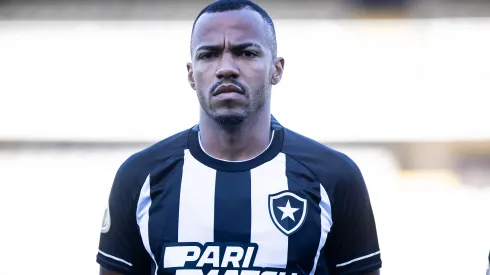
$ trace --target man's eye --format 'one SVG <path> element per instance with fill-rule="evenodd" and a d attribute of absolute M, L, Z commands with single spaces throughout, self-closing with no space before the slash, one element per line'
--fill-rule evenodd
<path fill-rule="evenodd" d="M 204 53 L 200 55 L 199 54 L 199 59 L 205 59 L 203 60 L 211 59 L 217 56 L 215 55 L 217 54 L 213 53 L 209 52 L 211 53 Z"/>
<path fill-rule="evenodd" d="M 239 55 L 239 56 L 243 56 L 247 58 L 253 58 L 258 56 L 258 54 L 256 52 L 252 51 L 242 51 L 244 52 L 240 52 Z"/>

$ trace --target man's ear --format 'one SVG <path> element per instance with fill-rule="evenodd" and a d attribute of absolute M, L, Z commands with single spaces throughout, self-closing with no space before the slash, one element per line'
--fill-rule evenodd
<path fill-rule="evenodd" d="M 280 57 L 276 57 L 273 64 L 274 68 L 273 72 L 271 79 L 271 83 L 272 85 L 276 85 L 281 81 L 284 70 L 284 58 Z"/>
<path fill-rule="evenodd" d="M 192 63 L 188 62 L 187 65 L 188 77 L 188 81 L 190 85 L 193 90 L 196 90 L 195 82 L 194 77 Z"/>

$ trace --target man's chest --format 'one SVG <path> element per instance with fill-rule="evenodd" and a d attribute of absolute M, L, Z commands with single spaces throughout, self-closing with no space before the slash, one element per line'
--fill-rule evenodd
<path fill-rule="evenodd" d="M 149 246 L 160 271 L 186 270 L 198 274 L 223 274 L 230 270 L 247 270 L 251 272 L 263 272 L 265 268 L 272 272 L 301 273 L 309 273 L 316 268 L 320 254 L 331 226 L 331 217 L 330 204 L 319 183 L 312 179 L 304 170 L 289 169 L 282 163 L 270 162 L 251 170 L 231 173 L 217 171 L 199 163 L 186 162 L 183 166 L 150 177 L 150 188 L 148 194 L 149 206 L 139 214 L 148 216 L 140 220 L 146 221 L 146 234 L 142 234 Z"/>

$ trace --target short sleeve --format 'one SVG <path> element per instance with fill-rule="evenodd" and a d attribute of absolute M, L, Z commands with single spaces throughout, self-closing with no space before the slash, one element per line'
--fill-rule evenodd
<path fill-rule="evenodd" d="M 107 207 L 105 211 L 100 235 L 99 246 L 96 261 L 102 266 L 110 270 L 126 274 L 149 274 L 151 266 L 150 258 L 143 245 L 136 220 L 136 214 L 137 198 L 139 193 L 138 186 L 143 185 L 137 182 L 137 177 L 132 173 L 130 164 L 125 163 L 119 169 L 115 177 L 110 193 Z"/>
<path fill-rule="evenodd" d="M 381 268 L 381 259 L 376 226 L 373 212 L 367 188 L 361 172 L 355 163 L 349 158 L 348 165 L 342 173 L 342 177 L 338 181 L 335 187 L 332 209 L 333 224 L 330 232 L 328 236 L 324 251 L 331 274 L 335 275 L 354 274 L 364 274 Z"/>

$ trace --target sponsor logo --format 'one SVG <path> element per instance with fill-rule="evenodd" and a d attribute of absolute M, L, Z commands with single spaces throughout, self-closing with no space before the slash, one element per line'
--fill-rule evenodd
<path fill-rule="evenodd" d="M 285 269 L 281 268 L 265 268 L 253 266 L 258 249 L 258 244 L 249 244 L 245 245 L 237 244 L 207 243 L 203 245 L 199 243 L 179 243 L 174 245 L 169 245 L 165 247 L 163 259 L 163 266 L 166 271 L 177 271 L 176 274 L 197 275 L 297 275 L 297 273 L 289 272 Z"/>
<path fill-rule="evenodd" d="M 269 195 L 269 211 L 271 218 L 273 222 L 279 230 L 288 236 L 298 231 L 303 224 L 305 220 L 307 212 L 307 200 L 289 191 L 283 191 L 275 194 Z"/>

